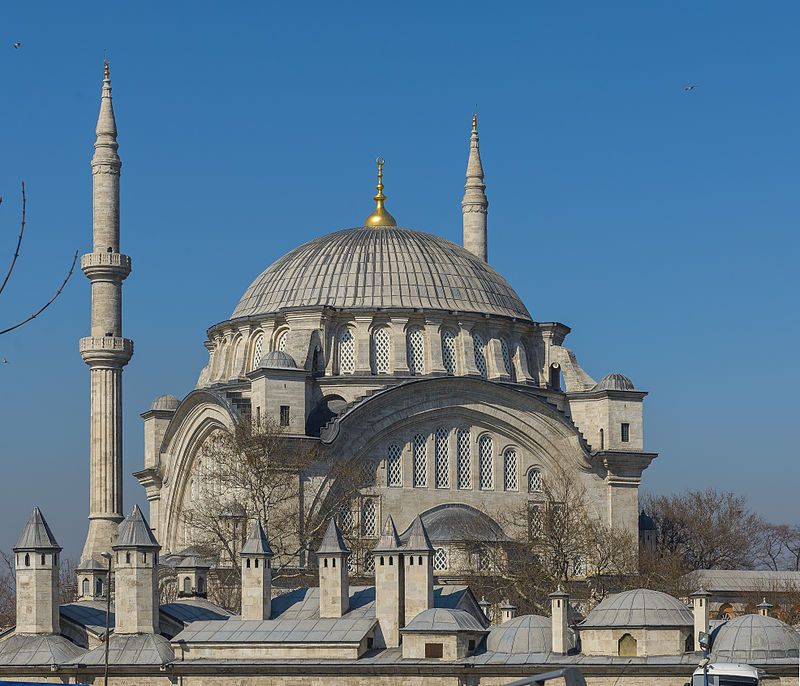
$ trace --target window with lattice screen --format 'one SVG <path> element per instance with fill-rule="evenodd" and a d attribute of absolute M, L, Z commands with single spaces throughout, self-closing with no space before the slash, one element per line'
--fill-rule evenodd
<path fill-rule="evenodd" d="M 259 334 L 256 338 L 254 345 L 253 359 L 251 369 L 258 369 L 260 361 L 263 355 L 263 348 L 264 338 L 263 334 Z"/>
<path fill-rule="evenodd" d="M 339 529 L 346 534 L 350 534 L 354 528 L 355 522 L 354 513 L 350 504 L 346 504 L 341 507 L 339 518 Z"/>
<path fill-rule="evenodd" d="M 366 551 L 363 556 L 363 569 L 365 574 L 373 574 L 375 570 L 374 563 L 374 557 L 371 551 Z"/>
<path fill-rule="evenodd" d="M 435 438 L 435 476 L 436 488 L 449 488 L 449 456 L 448 431 L 442 427 L 436 429 Z"/>
<path fill-rule="evenodd" d="M 504 453 L 504 490 L 509 491 L 518 491 L 518 464 L 517 453 L 514 448 L 507 448 Z"/>
<path fill-rule="evenodd" d="M 458 484 L 458 489 L 471 489 L 471 444 L 470 431 L 467 429 L 460 429 L 457 435 L 457 462 Z"/>
<path fill-rule="evenodd" d="M 373 536 L 377 535 L 377 501 L 373 498 L 368 498 L 364 500 L 362 508 L 362 536 Z"/>
<path fill-rule="evenodd" d="M 349 374 L 353 373 L 355 369 L 355 345 L 354 336 L 352 330 L 348 328 L 344 328 L 340 333 L 339 338 L 339 367 L 340 373 Z"/>
<path fill-rule="evenodd" d="M 532 468 L 528 474 L 528 488 L 529 492 L 540 493 L 543 489 L 543 482 L 541 472 L 538 468 Z"/>
<path fill-rule="evenodd" d="M 410 374 L 415 375 L 420 375 L 425 373 L 424 336 L 422 329 L 418 328 L 413 328 L 407 333 L 407 339 L 408 363 Z"/>
<path fill-rule="evenodd" d="M 511 356 L 509 347 L 507 341 L 501 337 L 500 342 L 502 355 L 505 372 L 510 376 L 512 373 Z"/>
<path fill-rule="evenodd" d="M 394 444 L 389 446 L 387 458 L 387 486 L 392 487 L 398 487 L 402 486 L 402 448 L 398 445 Z"/>
<path fill-rule="evenodd" d="M 480 488 L 483 490 L 491 490 L 494 486 L 494 471 L 493 448 L 493 443 L 490 436 L 482 436 L 479 441 L 479 466 Z"/>
<path fill-rule="evenodd" d="M 390 367 L 390 339 L 388 327 L 380 327 L 375 330 L 373 334 L 373 350 L 374 368 L 376 374 L 385 374 L 389 373 Z"/>
<path fill-rule="evenodd" d="M 529 535 L 532 539 L 542 535 L 543 531 L 543 520 L 541 508 L 537 505 L 530 505 L 528 513 Z"/>
<path fill-rule="evenodd" d="M 476 332 L 472 334 L 474 353 L 476 368 L 483 378 L 487 378 L 487 369 L 485 351 L 486 346 L 483 336 Z"/>
<path fill-rule="evenodd" d="M 286 348 L 288 337 L 288 331 L 283 331 L 279 336 L 277 340 L 276 349 L 279 351 L 284 352 Z"/>
<path fill-rule="evenodd" d="M 449 557 L 447 549 L 443 548 L 437 548 L 434 553 L 433 558 L 433 571 L 446 571 L 449 566 Z"/>
<path fill-rule="evenodd" d="M 427 444 L 426 437 L 420 433 L 414 436 L 413 447 L 413 485 L 416 487 L 423 487 L 427 486 Z"/>
<path fill-rule="evenodd" d="M 443 365 L 448 375 L 456 375 L 456 333 L 449 329 L 445 329 L 442 333 L 441 340 Z"/>

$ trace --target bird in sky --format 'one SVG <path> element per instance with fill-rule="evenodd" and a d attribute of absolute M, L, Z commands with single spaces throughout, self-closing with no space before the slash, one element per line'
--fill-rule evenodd
<path fill-rule="evenodd" d="M 20 42 L 15 42 L 13 45 L 14 48 L 17 49 L 21 47 L 22 43 Z"/>
<path fill-rule="evenodd" d="M 683 90 L 688 91 L 692 91 L 696 88 L 694 87 L 696 86 L 692 85 L 687 87 Z"/>
<path fill-rule="evenodd" d="M 9 361 L 5 358 L 4 357 L 0 363 L 5 364 L 9 363 L 7 362 Z"/>

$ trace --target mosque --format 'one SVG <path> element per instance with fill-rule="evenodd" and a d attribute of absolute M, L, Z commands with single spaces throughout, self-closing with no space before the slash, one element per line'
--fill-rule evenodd
<path fill-rule="evenodd" d="M 618 372 L 594 381 L 563 344 L 570 328 L 557 322 L 536 322 L 512 288 L 488 263 L 487 207 L 476 120 L 473 116 L 463 204 L 463 246 L 415 229 L 400 228 L 386 207 L 380 158 L 375 209 L 360 227 L 340 230 L 310 241 L 277 260 L 252 282 L 228 318 L 208 328 L 209 357 L 194 390 L 182 399 L 161 394 L 144 414 L 145 464 L 136 475 L 148 494 L 149 516 L 135 506 L 126 518 L 122 511 L 122 371 L 133 353 L 133 342 L 122 333 L 121 290 L 132 260 L 120 251 L 119 186 L 121 168 L 109 73 L 105 70 L 93 160 L 93 251 L 81 259 L 92 289 L 91 332 L 79 345 L 91 377 L 89 530 L 77 574 L 79 600 L 62 605 L 58 589 L 60 547 L 41 510 L 35 507 L 14 549 L 17 584 L 17 625 L 0 636 L 0 679 L 86 684 L 102 678 L 107 658 L 110 682 L 205 686 L 233 679 L 251 684 L 372 683 L 501 684 L 559 667 L 579 666 L 591 684 L 685 683 L 702 657 L 698 650 L 700 632 L 712 633 L 712 660 L 752 663 L 786 684 L 795 682 L 800 635 L 759 606 L 759 612 L 710 625 L 707 592 L 699 590 L 686 601 L 644 588 L 609 596 L 578 622 L 567 592 L 553 588 L 550 617 L 518 614 L 508 603 L 492 618 L 468 586 L 443 582 L 458 564 L 450 547 L 460 526 L 504 535 L 498 514 L 520 506 L 534 512 L 550 479 L 563 472 L 583 486 L 592 516 L 636 534 L 639 527 L 638 485 L 654 454 L 643 450 L 642 392 Z M 282 592 L 272 585 L 275 557 L 264 521 L 249 521 L 234 561 L 241 569 L 241 611 L 238 616 L 206 599 L 210 564 L 192 553 L 193 524 L 186 514 L 197 499 L 221 496 L 210 491 L 201 448 L 213 434 L 244 419 L 270 418 L 293 441 L 314 443 L 329 465 L 350 460 L 371 475 L 348 514 L 366 544 L 356 560 L 341 534 L 341 517 L 330 517 L 311 557 L 296 564 L 314 563 L 319 586 Z M 167 557 L 175 559 L 183 591 L 173 602 L 160 603 L 158 569 Z M 352 576 L 375 578 L 372 584 L 351 585 Z M 113 602 L 107 570 L 113 570 Z"/>

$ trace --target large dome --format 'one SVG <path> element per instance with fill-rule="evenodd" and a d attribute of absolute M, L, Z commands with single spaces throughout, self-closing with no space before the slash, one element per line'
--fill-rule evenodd
<path fill-rule="evenodd" d="M 326 306 L 347 309 L 397 308 L 453 311 L 506 316 L 530 320 L 528 311 L 513 289 L 491 266 L 462 247 L 443 238 L 411 229 L 391 227 L 358 227 L 332 233 L 313 240 L 297 248 L 278 260 L 257 277 L 244 294 L 233 313 L 232 318 L 271 314 L 290 308 Z"/>

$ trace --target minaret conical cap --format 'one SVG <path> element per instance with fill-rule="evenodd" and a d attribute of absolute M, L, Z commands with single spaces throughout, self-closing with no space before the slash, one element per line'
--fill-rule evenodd
<path fill-rule="evenodd" d="M 385 523 L 380 537 L 373 551 L 376 552 L 398 552 L 401 548 L 401 543 L 392 517 L 389 515 Z"/>
<path fill-rule="evenodd" d="M 138 548 L 160 549 L 160 546 L 156 540 L 149 525 L 145 519 L 137 503 L 133 508 L 131 512 L 119 525 L 117 529 L 116 539 L 111 549 Z"/>
<path fill-rule="evenodd" d="M 240 552 L 240 555 L 244 556 L 248 555 L 273 556 L 273 552 L 270 546 L 265 532 L 261 524 L 260 520 L 256 519 L 251 531 Z"/>
<path fill-rule="evenodd" d="M 462 203 L 462 207 L 470 205 L 479 205 L 483 207 L 488 207 L 488 201 L 485 194 L 484 175 L 480 156 L 479 143 L 479 139 L 477 129 L 477 115 L 473 113 L 473 126 L 470 141 L 470 150 L 466 175 L 465 192 Z"/>
<path fill-rule="evenodd" d="M 317 552 L 318 555 L 341 554 L 348 554 L 349 552 L 345 545 L 338 527 L 335 522 L 335 518 L 330 518 L 326 532 L 322 539 L 320 546 Z"/>
<path fill-rule="evenodd" d="M 105 64 L 103 85 L 102 87 L 100 109 L 96 129 L 95 153 L 92 162 L 103 163 L 113 162 L 119 164 L 116 124 L 112 101 L 111 84 L 107 60 Z"/>
<path fill-rule="evenodd" d="M 35 506 L 24 528 L 16 545 L 13 549 L 14 552 L 35 551 L 47 550 L 50 551 L 60 551 L 61 549 L 43 515 L 38 507 Z"/>

